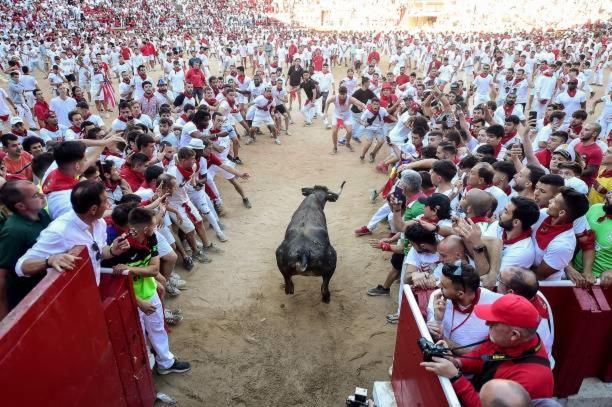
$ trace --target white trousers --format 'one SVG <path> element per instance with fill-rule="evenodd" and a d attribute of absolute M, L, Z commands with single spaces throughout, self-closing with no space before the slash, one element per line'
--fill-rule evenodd
<path fill-rule="evenodd" d="M 312 123 L 313 118 L 316 111 L 315 104 L 312 100 L 311 102 L 307 103 L 305 103 L 301 110 L 302 115 L 303 114 L 305 122 L 308 123 Z"/>
<path fill-rule="evenodd" d="M 188 196 L 191 201 L 202 214 L 206 216 L 207 219 L 216 233 L 222 232 L 218 223 L 218 217 L 214 209 L 214 206 L 210 200 L 210 199 L 203 189 L 199 190 L 195 190 L 194 188 L 190 187 L 188 190 Z"/>
<path fill-rule="evenodd" d="M 386 201 L 375 213 L 371 218 L 367 225 L 368 229 L 372 232 L 380 222 L 387 218 L 389 214 L 393 215 L 391 209 Z"/>
<path fill-rule="evenodd" d="M 149 301 L 156 307 L 155 312 L 150 315 L 146 315 L 139 308 L 139 313 L 143 334 L 148 340 L 156 354 L 155 358 L 158 365 L 162 368 L 167 369 L 171 367 L 175 361 L 175 357 L 169 349 L 168 335 L 164 328 L 164 313 L 161 301 L 156 291 L 154 295 Z"/>

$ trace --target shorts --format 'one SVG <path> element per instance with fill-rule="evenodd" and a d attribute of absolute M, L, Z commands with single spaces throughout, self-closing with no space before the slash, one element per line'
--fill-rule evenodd
<path fill-rule="evenodd" d="M 275 126 L 275 125 L 274 121 L 270 115 L 268 115 L 263 117 L 259 116 L 258 118 L 256 114 L 256 118 L 253 122 L 252 127 L 256 127 L 258 128 L 262 126 L 260 125 L 271 126 Z"/>
<path fill-rule="evenodd" d="M 405 255 L 404 253 L 398 254 L 400 253 L 393 253 L 391 257 L 390 262 L 392 266 L 395 270 L 400 271 L 402 270 L 403 263 Z"/>
<path fill-rule="evenodd" d="M 351 121 L 351 117 L 349 112 L 347 112 L 343 114 L 338 114 L 334 113 L 332 121 L 332 125 L 336 125 L 340 127 L 347 125 L 352 125 Z"/>
<path fill-rule="evenodd" d="M 287 113 L 286 106 L 285 108 L 284 104 L 282 104 L 275 106 L 276 113 L 277 112 L 284 115 L 285 114 Z"/>
<path fill-rule="evenodd" d="M 76 82 L 76 78 L 74 74 L 69 74 L 65 76 L 66 80 L 69 82 Z"/>
<path fill-rule="evenodd" d="M 159 256 L 162 257 L 174 252 L 174 251 L 170 244 L 166 239 L 164 235 L 158 230 L 155 233 L 158 243 L 157 247 L 158 249 Z"/>
<path fill-rule="evenodd" d="M 241 113 L 240 112 L 232 113 L 234 112 L 230 113 L 230 114 L 233 119 L 235 123 L 238 123 L 244 120 L 244 119 Z"/>
<path fill-rule="evenodd" d="M 254 105 L 253 105 L 248 108 L 246 113 L 246 117 L 245 117 L 247 121 L 252 121 L 255 115 L 257 107 Z"/>
<path fill-rule="evenodd" d="M 383 129 L 377 129 L 363 128 L 360 133 L 360 136 L 366 137 L 368 140 L 372 141 L 375 137 L 379 139 L 380 140 L 382 140 L 384 136 L 383 133 Z"/>
<path fill-rule="evenodd" d="M 383 133 L 385 137 L 389 135 L 390 131 L 395 127 L 396 123 L 383 123 Z"/>
<path fill-rule="evenodd" d="M 216 165 L 211 166 L 208 170 L 207 176 L 208 175 L 210 180 L 213 180 L 216 174 L 220 174 L 223 178 L 227 180 L 232 179 L 236 177 L 235 175 Z M 230 161 L 226 163 L 227 165 L 234 166 L 235 164 Z"/>
<path fill-rule="evenodd" d="M 189 199 L 185 204 L 180 205 L 176 208 L 178 211 L 182 220 L 181 224 L 174 213 L 171 213 L 170 215 L 172 219 L 184 233 L 189 233 L 195 230 L 196 225 L 201 225 L 202 219 L 198 211 Z"/>

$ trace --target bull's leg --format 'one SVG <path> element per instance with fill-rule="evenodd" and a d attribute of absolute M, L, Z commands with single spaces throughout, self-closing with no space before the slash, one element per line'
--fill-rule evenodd
<path fill-rule="evenodd" d="M 294 294 L 294 285 L 292 281 L 292 277 L 290 273 L 283 273 L 283 275 L 285 282 L 285 292 L 287 295 L 292 294 Z"/>
<path fill-rule="evenodd" d="M 329 289 L 329 283 L 331 279 L 331 273 L 324 273 L 322 277 L 323 278 L 323 282 L 321 288 L 322 297 L 322 301 L 325 303 L 329 303 L 331 295 Z"/>

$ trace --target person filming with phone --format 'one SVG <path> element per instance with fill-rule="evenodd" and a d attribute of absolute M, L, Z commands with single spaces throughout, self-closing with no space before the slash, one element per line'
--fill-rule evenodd
<path fill-rule="evenodd" d="M 491 379 L 504 379 L 513 381 L 524 387 L 532 400 L 552 397 L 554 382 L 546 349 L 537 332 L 540 320 L 539 313 L 529 300 L 515 294 L 506 294 L 490 304 L 477 304 L 474 308 L 474 314 L 489 326 L 489 338 L 471 345 L 480 345 L 472 351 L 460 357 L 447 356 L 443 357 L 433 356 L 430 361 L 420 363 L 428 371 L 449 379 L 462 404 L 466 406 L 482 406 L 478 392 Z M 443 340 L 436 344 L 449 348 Z M 463 373 L 473 375 L 470 380 Z M 447 349 L 449 356 L 451 349 Z"/>

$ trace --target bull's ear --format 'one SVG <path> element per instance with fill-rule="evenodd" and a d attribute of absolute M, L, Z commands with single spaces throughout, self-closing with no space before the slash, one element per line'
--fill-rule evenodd
<path fill-rule="evenodd" d="M 331 192 L 328 192 L 326 196 L 327 201 L 334 202 L 336 202 L 339 197 L 339 195 L 335 193 Z"/>
<path fill-rule="evenodd" d="M 305 196 L 307 196 L 313 193 L 315 189 L 306 187 L 307 188 L 302 188 L 302 194 Z"/>

